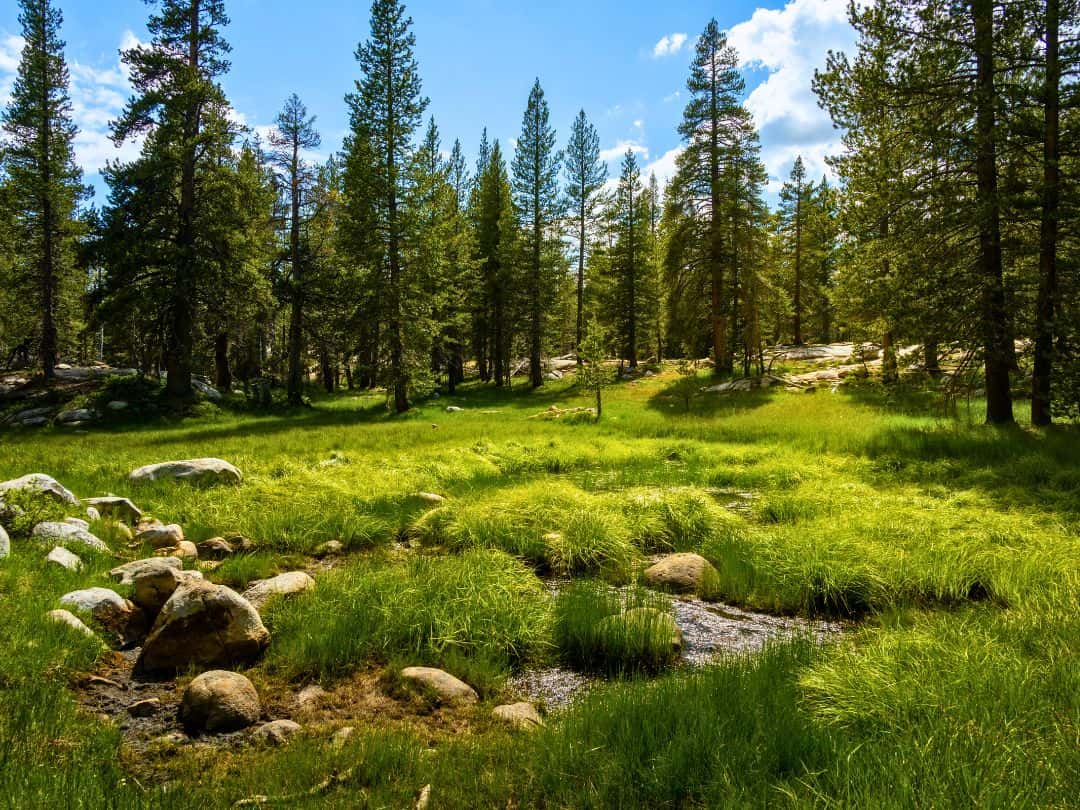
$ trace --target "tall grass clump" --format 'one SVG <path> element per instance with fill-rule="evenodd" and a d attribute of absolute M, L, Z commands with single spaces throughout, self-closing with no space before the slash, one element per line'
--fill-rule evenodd
<path fill-rule="evenodd" d="M 742 536 L 745 521 L 722 508 L 708 492 L 690 487 L 635 490 L 623 495 L 623 510 L 631 524 L 631 530 L 636 544 L 647 554 L 698 550 L 705 543 Z"/>
<path fill-rule="evenodd" d="M 827 736 L 814 727 L 801 705 L 795 674 L 812 659 L 812 644 L 800 642 L 770 648 L 756 658 L 732 657 L 708 668 L 648 682 L 619 683 L 595 691 L 573 707 L 554 730 L 537 739 L 535 791 L 550 806 L 586 808 L 633 807 L 725 807 L 772 806 L 789 787 L 830 759 L 831 747 Z"/>
<path fill-rule="evenodd" d="M 271 664 L 293 675 L 312 673 L 340 674 L 369 663 L 384 663 L 395 657 L 411 657 L 415 663 L 438 664 L 449 655 L 486 659 L 508 670 L 548 654 L 550 633 L 550 600 L 533 572 L 505 553 L 478 549 L 459 556 L 415 559 L 407 563 L 361 562 L 333 570 L 322 577 L 316 588 L 267 612 L 275 640 L 271 650 Z"/>
<path fill-rule="evenodd" d="M 626 579 L 638 555 L 627 522 L 617 504 L 608 498 L 587 493 L 568 483 L 543 481 L 499 491 L 484 498 L 454 500 L 422 516 L 412 527 L 412 533 L 427 545 L 441 545 L 456 551 L 480 548 L 499 549 L 527 560 L 539 570 L 565 575 L 603 572 L 616 579 Z"/>
<path fill-rule="evenodd" d="M 671 614 L 671 601 L 660 594 L 636 587 L 619 590 L 601 582 L 585 580 L 572 585 L 558 597 L 555 610 L 554 635 L 561 658 L 566 664 L 579 669 L 611 675 L 625 675 L 659 672 L 677 661 L 681 645 L 681 634 Z"/>

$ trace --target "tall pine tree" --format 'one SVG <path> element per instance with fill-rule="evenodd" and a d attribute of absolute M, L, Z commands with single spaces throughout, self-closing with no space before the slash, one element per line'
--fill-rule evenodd
<path fill-rule="evenodd" d="M 76 208 L 86 192 L 81 182 L 82 174 L 74 161 L 73 143 L 76 132 L 68 89 L 69 79 L 60 36 L 62 13 L 48 0 L 20 0 L 20 21 L 25 42 L 9 105 L 3 115 L 3 128 L 8 137 L 3 160 L 7 188 L 4 202 L 12 208 L 13 235 L 18 247 L 12 305 L 31 306 L 37 323 L 38 361 L 45 378 L 53 378 L 60 342 L 59 330 L 65 321 L 62 304 L 65 291 L 77 281 L 74 263 L 74 241 L 77 233 Z"/>
<path fill-rule="evenodd" d="M 524 243 L 524 290 L 526 309 L 530 383 L 534 389 L 543 385 L 542 349 L 545 323 L 550 296 L 551 275 L 547 260 L 561 208 L 558 185 L 558 171 L 561 158 L 555 150 L 556 134 L 549 121 L 549 108 L 538 79 L 531 90 L 513 162 L 513 191 Z"/>

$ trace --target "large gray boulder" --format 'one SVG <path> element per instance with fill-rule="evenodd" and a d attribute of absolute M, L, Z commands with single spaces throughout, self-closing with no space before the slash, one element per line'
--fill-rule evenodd
<path fill-rule="evenodd" d="M 28 492 L 46 499 L 65 504 L 78 505 L 79 502 L 75 495 L 50 476 L 39 473 L 32 473 L 15 479 L 0 482 L 0 511 L 3 510 L 3 498 L 5 492 L 16 491 Z"/>
<path fill-rule="evenodd" d="M 281 574 L 269 579 L 254 582 L 241 595 L 257 609 L 261 609 L 270 598 L 277 596 L 288 596 L 308 590 L 316 586 L 313 578 L 305 572 L 295 571 Z"/>
<path fill-rule="evenodd" d="M 174 480 L 204 485 L 223 484 L 238 484 L 242 482 L 242 475 L 236 467 L 224 460 L 212 458 L 164 462 L 141 467 L 129 473 L 129 480 L 137 482 L 150 482 L 160 480 Z"/>
<path fill-rule="evenodd" d="M 165 569 L 173 569 L 178 570 L 182 569 L 182 561 L 177 557 L 168 556 L 136 560 L 116 567 L 109 571 L 110 578 L 122 585 L 131 585 L 137 576 L 146 573 L 160 572 Z"/>
<path fill-rule="evenodd" d="M 433 694 L 443 703 L 476 703 L 479 699 L 475 690 L 470 686 L 454 676 L 440 669 L 425 667 L 407 667 L 401 671 L 400 675 L 403 680 L 411 685 Z"/>
<path fill-rule="evenodd" d="M 644 572 L 644 582 L 651 587 L 678 593 L 701 593 L 709 583 L 710 578 L 714 583 L 718 575 L 713 565 L 701 556 L 693 553 L 676 553 L 663 558 Z"/>
<path fill-rule="evenodd" d="M 0 558 L 4 558 L 10 556 L 10 539 L 6 531 L 3 526 L 0 526 Z"/>
<path fill-rule="evenodd" d="M 48 521 L 36 525 L 32 531 L 32 536 L 38 539 L 63 544 L 74 544 L 83 546 L 101 553 L 108 553 L 110 550 L 104 542 L 81 526 L 65 522 L 56 522 Z"/>
<path fill-rule="evenodd" d="M 255 608 L 238 594 L 226 587 L 196 580 L 188 580 L 179 585 L 163 606 L 143 646 L 138 665 L 146 672 L 173 672 L 185 669 L 192 665 L 207 666 L 249 662 L 256 658 L 269 643 L 270 635 Z"/>
<path fill-rule="evenodd" d="M 214 670 L 198 676 L 185 688 L 180 709 L 180 719 L 189 734 L 222 733 L 240 730 L 257 722 L 261 714 L 261 706 L 258 694 L 250 680 L 238 673 L 219 670 Z"/>
<path fill-rule="evenodd" d="M 84 503 L 89 507 L 93 507 L 102 515 L 125 521 L 130 524 L 136 524 L 142 517 L 143 513 L 133 502 L 126 498 L 114 496 L 102 496 L 84 499 Z"/>

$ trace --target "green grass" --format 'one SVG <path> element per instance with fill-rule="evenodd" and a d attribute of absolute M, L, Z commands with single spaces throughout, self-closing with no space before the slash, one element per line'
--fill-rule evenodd
<path fill-rule="evenodd" d="M 508 669 L 545 656 L 551 610 L 541 584 L 529 569 L 502 552 L 474 551 L 455 557 L 415 559 L 407 563 L 364 562 L 335 570 L 322 577 L 316 589 L 273 610 L 269 615 L 271 629 L 276 638 L 268 663 L 294 677 L 304 674 L 340 674 L 364 665 L 386 662 L 392 658 L 411 658 L 410 664 L 440 664 L 451 654 L 484 659 Z"/>
<path fill-rule="evenodd" d="M 611 675 L 628 675 L 657 672 L 671 666 L 678 657 L 678 649 L 674 644 L 670 601 L 660 594 L 636 587 L 620 592 L 603 583 L 582 581 L 573 584 L 558 597 L 555 611 L 554 634 L 562 661 L 575 668 Z"/>
<path fill-rule="evenodd" d="M 58 428 L 0 432 L 0 480 L 36 471 L 52 474 L 79 495 L 122 494 L 196 540 L 237 532 L 254 539 L 258 552 L 229 560 L 209 576 L 234 586 L 310 563 L 305 555 L 326 540 L 341 540 L 350 553 L 308 593 L 267 606 L 274 642 L 250 674 L 262 688 L 320 679 L 328 685 L 413 663 L 440 664 L 479 687 L 486 702 L 448 729 L 436 715 L 360 722 L 355 740 L 339 750 L 328 743 L 331 729 L 312 728 L 285 749 L 192 750 L 156 758 L 151 777 L 126 770 L 119 729 L 77 709 L 67 678 L 92 666 L 100 648 L 41 620 L 65 591 L 107 583 L 110 556 L 84 555 L 88 567 L 77 574 L 43 566 L 46 550 L 23 537 L 32 520 L 13 526 L 13 554 L 0 567 L 0 805 L 16 807 L 226 807 L 245 796 L 302 794 L 337 771 L 349 777 L 288 807 L 411 806 L 423 784 L 432 784 L 432 807 L 1070 807 L 1080 792 L 1080 436 L 1076 428 L 995 430 L 977 425 L 978 401 L 949 421 L 926 390 L 883 390 L 871 383 L 809 395 L 770 391 L 696 398 L 685 414 L 671 372 L 610 388 L 600 424 L 528 419 L 548 408 L 590 404 L 565 383 L 504 394 L 471 385 L 402 417 L 387 416 L 380 396 L 338 395 L 299 412 L 201 409 L 198 417 L 180 422 L 149 411 L 118 416 L 82 435 Z M 674 550 L 700 552 L 719 569 L 714 596 L 752 608 L 861 620 L 842 641 L 821 647 L 802 641 L 698 671 L 676 668 L 647 679 L 603 685 L 537 734 L 514 735 L 486 718 L 508 671 L 597 646 L 582 643 L 605 601 L 576 588 L 556 603 L 536 576 L 548 572 L 616 583 L 633 582 L 650 555 Z M 244 485 L 209 489 L 127 483 L 127 472 L 143 463 L 202 456 L 224 457 L 244 470 Z M 130 554 L 121 535 L 94 527 L 118 555 Z M 447 503 L 432 507 L 418 492 L 444 493 Z"/>

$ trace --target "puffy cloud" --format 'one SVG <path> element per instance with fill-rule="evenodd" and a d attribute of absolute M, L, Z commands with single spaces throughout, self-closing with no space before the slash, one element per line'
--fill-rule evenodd
<path fill-rule="evenodd" d="M 655 174 L 660 185 L 663 189 L 675 174 L 676 170 L 676 163 L 679 156 L 684 151 L 684 147 L 680 145 L 673 148 L 645 166 L 642 172 L 643 177 L 648 178 L 651 174 Z"/>
<path fill-rule="evenodd" d="M 770 190 L 776 190 L 787 175 L 796 156 L 802 154 L 812 177 L 826 173 L 825 155 L 838 153 L 843 147 L 827 113 L 820 108 L 811 87 L 814 71 L 824 66 L 827 51 L 852 50 L 856 34 L 847 21 L 847 0 L 791 0 L 781 9 L 757 9 L 749 20 L 734 26 L 729 32 L 729 43 L 738 50 L 742 66 L 767 70 L 768 77 L 750 92 L 746 103 L 760 131 L 763 147 L 762 155 L 770 175 Z"/>
<path fill-rule="evenodd" d="M 601 150 L 599 154 L 601 161 L 606 162 L 610 162 L 616 160 L 621 160 L 628 150 L 648 160 L 649 155 L 649 151 L 646 145 L 636 140 L 623 139 L 618 141 L 614 146 Z"/>
<path fill-rule="evenodd" d="M 677 54 L 684 46 L 688 40 L 688 35 L 685 33 L 674 33 L 664 36 L 654 45 L 652 53 L 653 58 L 659 59 Z"/>
<path fill-rule="evenodd" d="M 9 35 L 0 35 L 0 105 L 6 106 L 10 100 L 10 96 L 25 40 L 21 36 Z"/>

